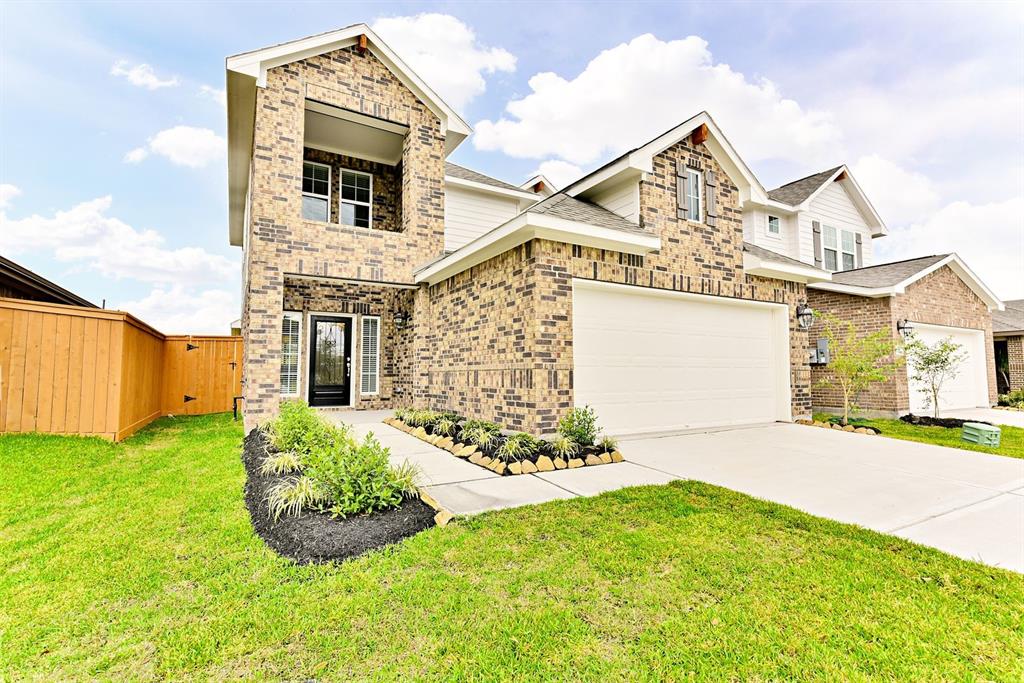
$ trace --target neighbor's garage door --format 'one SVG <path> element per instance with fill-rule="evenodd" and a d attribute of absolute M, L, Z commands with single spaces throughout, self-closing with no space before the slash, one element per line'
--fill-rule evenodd
<path fill-rule="evenodd" d="M 966 353 L 966 357 L 958 368 L 958 375 L 953 379 L 944 381 L 940 394 L 940 409 L 952 409 L 988 406 L 988 379 L 983 330 L 937 326 L 918 323 L 914 323 L 914 336 L 931 346 L 943 338 L 951 337 L 953 342 L 961 346 L 960 353 Z M 932 414 L 932 408 L 925 408 L 925 394 L 920 390 L 924 386 L 909 379 L 910 401 L 911 411 L 918 414 Z M 907 368 L 908 378 L 915 373 L 909 363 Z"/>
<path fill-rule="evenodd" d="M 575 280 L 573 298 L 574 403 L 578 406 L 588 404 L 595 409 L 601 425 L 610 433 L 621 434 L 769 422 L 790 419 L 789 378 L 788 308 L 782 305 L 756 304 L 729 299 Z"/>

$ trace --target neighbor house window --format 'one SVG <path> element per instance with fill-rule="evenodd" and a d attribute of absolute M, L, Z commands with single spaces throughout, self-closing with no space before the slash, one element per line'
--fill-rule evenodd
<path fill-rule="evenodd" d="M 354 225 L 360 227 L 371 227 L 371 202 L 372 178 L 370 174 L 347 170 L 341 170 L 340 222 L 347 225 Z"/>
<path fill-rule="evenodd" d="M 690 220 L 701 222 L 701 216 L 702 188 L 703 184 L 701 171 L 692 169 L 687 169 L 687 206 L 688 210 L 687 215 Z"/>
<path fill-rule="evenodd" d="M 299 374 L 301 331 L 301 313 L 295 312 L 284 312 L 282 317 L 281 356 L 280 381 L 281 388 L 280 393 L 284 396 L 296 396 L 299 391 Z"/>
<path fill-rule="evenodd" d="M 767 230 L 769 234 L 778 235 L 780 234 L 780 217 L 768 215 L 767 220 Z"/>
<path fill-rule="evenodd" d="M 363 316 L 361 323 L 361 394 L 366 395 L 378 394 L 379 389 L 379 356 L 380 334 L 380 317 Z"/>
<path fill-rule="evenodd" d="M 823 259 L 825 269 L 829 271 L 850 270 L 856 267 L 855 251 L 856 247 L 856 237 L 852 231 L 838 230 L 831 226 L 823 226 Z"/>
<path fill-rule="evenodd" d="M 302 190 L 302 214 L 304 219 L 325 222 L 330 222 L 330 167 L 326 165 L 312 162 L 304 162 L 303 167 Z"/>

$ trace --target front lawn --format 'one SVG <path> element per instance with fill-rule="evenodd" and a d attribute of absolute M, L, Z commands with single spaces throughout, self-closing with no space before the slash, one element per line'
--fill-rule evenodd
<path fill-rule="evenodd" d="M 914 425 L 899 420 L 858 418 L 851 420 L 851 424 L 876 428 L 886 437 L 920 442 L 1017 458 L 1024 458 L 1024 428 L 1003 425 L 999 425 L 1001 432 L 1001 443 L 998 449 L 963 441 L 961 437 L 962 429 Z M 825 414 L 814 414 L 814 420 L 827 421 L 833 416 Z"/>
<path fill-rule="evenodd" d="M 960 560 L 943 553 L 696 482 L 630 489 L 597 497 L 493 513 L 426 531 L 396 546 L 343 564 L 299 567 L 275 555 L 253 534 L 242 498 L 241 429 L 228 415 L 161 420 L 120 446 L 92 439 L 0 435 L 0 680 L 241 678 L 302 679 L 589 680 L 740 679 L 1022 679 L 1024 583 L 1019 575 Z"/>

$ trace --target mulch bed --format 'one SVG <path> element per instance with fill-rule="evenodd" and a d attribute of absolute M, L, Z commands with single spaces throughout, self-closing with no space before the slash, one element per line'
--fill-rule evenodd
<path fill-rule="evenodd" d="M 935 418 L 927 416 L 920 416 L 910 414 L 900 417 L 900 420 L 910 424 L 922 426 L 934 426 L 948 428 L 962 428 L 965 423 L 969 422 L 973 423 L 991 425 L 991 423 L 982 420 L 970 419 L 944 418 Z"/>
<path fill-rule="evenodd" d="M 300 564 L 323 563 L 348 559 L 401 540 L 433 526 L 436 511 L 420 499 L 406 499 L 397 509 L 342 519 L 337 519 L 325 513 L 305 512 L 296 517 L 282 517 L 276 522 L 269 516 L 266 500 L 267 490 L 284 477 L 263 475 L 259 470 L 266 453 L 267 439 L 263 433 L 255 429 L 244 440 L 242 458 L 246 471 L 245 500 L 255 532 L 277 553 Z"/>

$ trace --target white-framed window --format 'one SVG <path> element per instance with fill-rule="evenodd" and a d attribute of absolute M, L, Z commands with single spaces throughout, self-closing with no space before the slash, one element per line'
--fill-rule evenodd
<path fill-rule="evenodd" d="M 282 396 L 297 396 L 299 392 L 299 381 L 301 350 L 301 336 L 302 316 L 300 312 L 285 311 L 282 316 L 281 345 L 280 392 Z"/>
<path fill-rule="evenodd" d="M 339 211 L 341 224 L 370 228 L 372 219 L 372 176 L 368 173 L 343 169 L 341 175 Z"/>
<path fill-rule="evenodd" d="M 303 165 L 302 188 L 302 215 L 304 219 L 325 222 L 330 222 L 330 207 L 331 169 L 329 165 L 305 161 Z"/>
<path fill-rule="evenodd" d="M 689 220 L 700 222 L 702 219 L 702 197 L 703 187 L 702 172 L 694 169 L 687 169 L 687 216 Z"/>
<path fill-rule="evenodd" d="M 823 235 L 823 264 L 825 269 L 829 271 L 851 270 L 856 268 L 856 237 L 854 231 L 840 230 L 828 225 L 822 227 Z"/>
<path fill-rule="evenodd" d="M 774 235 L 780 235 L 780 218 L 777 216 L 768 215 L 767 218 L 767 233 Z"/>
<path fill-rule="evenodd" d="M 379 391 L 380 345 L 380 318 L 375 316 L 363 316 L 361 320 L 361 371 L 360 394 L 365 395 L 376 395 Z"/>

